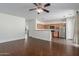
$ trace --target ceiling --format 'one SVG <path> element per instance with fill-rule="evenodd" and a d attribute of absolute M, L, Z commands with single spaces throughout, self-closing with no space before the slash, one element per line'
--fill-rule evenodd
<path fill-rule="evenodd" d="M 53 20 L 54 19 L 53 15 L 60 13 L 64 11 L 71 10 L 79 10 L 79 3 L 51 3 L 51 6 L 47 7 L 48 10 L 50 10 L 50 13 L 46 13 L 44 12 L 39 15 L 34 11 L 29 11 L 31 12 L 28 11 L 29 9 L 34 7 L 35 6 L 31 3 L 0 3 L 0 13 L 5 13 L 16 16 L 23 17 L 27 19 L 34 19 L 38 18 L 39 20 L 39 18 L 43 20 L 51 20 L 52 19 Z M 64 15 L 63 14 L 63 16 L 64 16 Z"/>

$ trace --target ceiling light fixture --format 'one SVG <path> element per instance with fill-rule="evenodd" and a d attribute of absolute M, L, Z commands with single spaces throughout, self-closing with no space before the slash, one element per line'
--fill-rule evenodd
<path fill-rule="evenodd" d="M 43 5 L 42 3 L 32 3 L 37 7 L 35 8 L 29 9 L 29 11 L 33 11 L 33 10 L 37 11 L 38 15 L 39 14 L 44 11 L 44 12 L 49 13 L 49 10 L 45 8 L 51 5 L 49 4 L 51 3 L 47 3 Z"/>
<path fill-rule="evenodd" d="M 35 10 L 39 13 L 43 12 L 44 11 L 40 8 Z"/>

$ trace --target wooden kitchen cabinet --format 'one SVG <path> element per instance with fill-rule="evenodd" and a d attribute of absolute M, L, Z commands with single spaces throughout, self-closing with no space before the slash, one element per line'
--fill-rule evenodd
<path fill-rule="evenodd" d="M 50 25 L 44 24 L 37 24 L 37 29 L 50 29 L 49 26 Z"/>
<path fill-rule="evenodd" d="M 37 24 L 37 29 L 45 29 L 43 24 Z"/>

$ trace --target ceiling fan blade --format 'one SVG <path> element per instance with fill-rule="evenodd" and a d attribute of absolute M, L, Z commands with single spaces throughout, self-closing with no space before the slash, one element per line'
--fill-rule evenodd
<path fill-rule="evenodd" d="M 36 3 L 32 3 L 36 6 L 38 6 L 38 4 Z"/>
<path fill-rule="evenodd" d="M 36 8 L 32 8 L 34 9 L 29 9 L 29 11 L 36 10 Z"/>
<path fill-rule="evenodd" d="M 50 6 L 50 3 L 48 3 L 43 6 L 46 7 Z"/>
<path fill-rule="evenodd" d="M 49 13 L 49 10 L 43 9 L 42 10 L 44 11 L 48 13 Z"/>

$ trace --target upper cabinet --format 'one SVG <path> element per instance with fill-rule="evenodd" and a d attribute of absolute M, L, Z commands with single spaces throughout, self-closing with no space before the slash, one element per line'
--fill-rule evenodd
<path fill-rule="evenodd" d="M 37 25 L 37 29 L 59 29 L 63 27 L 64 26 L 66 25 L 63 23 L 59 23 L 57 24 L 35 24 Z"/>

